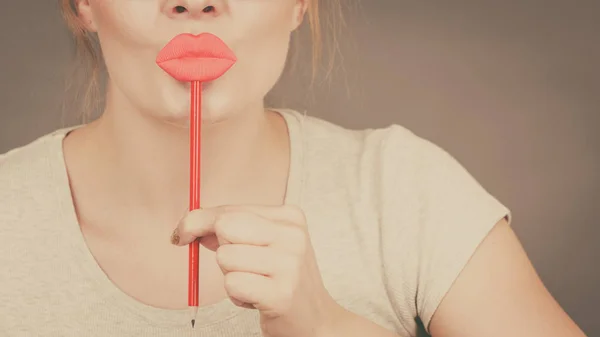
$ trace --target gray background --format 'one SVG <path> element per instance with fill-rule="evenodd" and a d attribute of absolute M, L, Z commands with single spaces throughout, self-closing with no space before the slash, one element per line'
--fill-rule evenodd
<path fill-rule="evenodd" d="M 378 127 L 397 122 L 446 148 L 490 191 L 514 211 L 514 227 L 546 285 L 562 305 L 589 336 L 600 336 L 600 271 L 598 267 L 600 230 L 596 211 L 600 208 L 600 76 L 600 2 L 580 0 L 562 1 L 429 1 L 367 0 L 360 6 L 346 6 L 346 27 L 341 38 L 341 53 L 331 83 L 317 84 L 309 93 L 307 89 L 308 79 L 303 70 L 307 52 L 301 49 L 298 69 L 284 77 L 269 99 L 274 104 L 305 110 L 312 114 L 351 128 Z M 71 111 L 65 119 L 61 111 L 66 70 L 72 55 L 72 47 L 54 1 L 3 1 L 0 20 L 0 152 L 22 145 L 47 132 L 76 121 L 77 112 Z"/>

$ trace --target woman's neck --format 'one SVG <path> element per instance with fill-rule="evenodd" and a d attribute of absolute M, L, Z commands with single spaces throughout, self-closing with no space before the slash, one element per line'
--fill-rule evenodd
<path fill-rule="evenodd" d="M 188 205 L 189 167 L 189 129 L 164 122 L 144 114 L 119 110 L 109 105 L 101 118 L 78 131 L 71 137 L 72 166 L 69 170 L 84 173 L 78 175 L 80 191 L 74 191 L 74 195 L 89 199 L 101 196 L 113 199 L 114 207 L 121 207 L 125 210 L 133 209 L 144 214 L 152 214 L 152 218 L 161 221 L 173 221 L 173 216 L 180 216 Z M 281 172 L 279 183 L 287 175 L 289 150 L 287 131 L 280 115 L 266 113 L 261 104 L 234 115 L 225 121 L 214 124 L 202 125 L 202 178 L 203 206 L 220 204 L 235 199 L 240 193 L 235 190 L 252 188 L 248 184 L 263 167 L 266 161 L 272 162 L 274 172 Z M 65 150 L 69 149 L 66 139 Z"/>

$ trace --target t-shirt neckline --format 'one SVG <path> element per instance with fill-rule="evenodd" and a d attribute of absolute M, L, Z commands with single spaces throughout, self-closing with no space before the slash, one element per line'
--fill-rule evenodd
<path fill-rule="evenodd" d="M 189 309 L 165 309 L 151 306 L 143 303 L 126 294 L 113 283 L 100 267 L 90 250 L 81 231 L 73 202 L 68 173 L 63 150 L 63 141 L 67 134 L 78 126 L 58 130 L 53 133 L 55 149 L 51 152 L 57 156 L 51 160 L 54 166 L 51 171 L 57 176 L 51 178 L 56 183 L 56 193 L 61 221 L 66 227 L 66 233 L 80 264 L 81 268 L 86 274 L 99 303 L 111 305 L 125 313 L 141 318 L 148 324 L 160 327 L 173 327 L 189 325 Z M 302 187 L 303 151 L 302 120 L 304 116 L 294 110 L 272 109 L 283 117 L 288 130 L 290 149 L 290 162 L 284 204 L 299 205 L 301 201 Z M 216 303 L 199 308 L 196 327 L 200 328 L 226 321 L 250 310 L 237 307 L 227 298 Z"/>

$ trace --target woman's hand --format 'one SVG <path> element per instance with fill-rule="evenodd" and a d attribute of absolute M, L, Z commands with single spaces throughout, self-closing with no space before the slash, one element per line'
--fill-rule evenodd
<path fill-rule="evenodd" d="M 259 309 L 261 318 L 261 326 L 264 336 L 273 337 L 305 337 L 326 335 L 337 314 L 344 311 L 330 296 L 324 287 L 317 265 L 307 229 L 305 217 L 301 210 L 292 206 L 224 206 L 215 208 L 192 211 L 183 219 L 173 233 L 172 242 L 177 245 L 186 245 L 199 238 L 202 245 L 216 251 L 217 261 L 224 274 L 225 288 L 232 301 L 239 306 Z"/>

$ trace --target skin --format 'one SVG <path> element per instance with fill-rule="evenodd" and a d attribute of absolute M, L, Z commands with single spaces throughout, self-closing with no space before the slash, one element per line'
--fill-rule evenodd
<path fill-rule="evenodd" d="M 188 206 L 188 119 L 189 85 L 174 80 L 155 64 L 156 55 L 175 36 L 181 33 L 207 31 L 218 35 L 236 54 L 238 61 L 227 74 L 207 86 L 203 93 L 203 112 L 206 117 L 203 129 L 203 207 L 230 204 L 247 204 L 282 205 L 289 168 L 289 140 L 285 124 L 279 114 L 264 111 L 263 98 L 279 77 L 285 63 L 290 33 L 299 26 L 307 6 L 303 1 L 287 0 L 231 1 L 113 0 L 79 0 L 77 4 L 83 22 L 89 30 L 98 34 L 110 76 L 105 110 L 100 119 L 69 134 L 64 141 L 65 158 L 69 173 L 72 191 L 82 230 L 88 245 L 101 266 L 119 288 L 144 303 L 163 308 L 185 308 L 187 304 L 187 250 L 171 246 L 168 238 Z M 228 298 L 223 285 L 223 278 L 212 251 L 202 251 L 201 256 L 201 283 L 211 290 L 207 296 L 203 296 L 201 306 Z M 173 11 L 174 6 L 185 6 L 188 11 L 176 15 Z M 208 14 L 201 11 L 209 4 L 216 9 Z M 169 289 L 158 293 L 152 289 Z"/>
<path fill-rule="evenodd" d="M 187 250 L 181 248 L 196 238 L 202 238 L 200 282 L 205 288 L 201 306 L 229 298 L 238 305 L 259 310 L 264 335 L 276 337 L 309 336 L 396 336 L 390 332 L 344 309 L 332 300 L 321 282 L 302 210 L 282 205 L 289 167 L 289 140 L 285 124 L 279 115 L 265 110 L 262 100 L 280 76 L 285 62 L 290 34 L 302 21 L 308 3 L 301 0 L 110 0 L 76 0 L 82 21 L 89 30 L 98 34 L 110 76 L 105 111 L 100 119 L 69 134 L 63 143 L 75 204 L 86 242 L 102 268 L 118 287 L 141 302 L 158 307 L 177 309 L 187 307 Z M 559 337 L 583 335 L 543 286 L 507 222 L 500 222 L 481 245 L 440 305 L 429 327 L 434 337 L 497 336 Z M 185 32 L 199 33 L 206 31 L 219 35 L 238 56 L 238 63 L 224 76 L 204 87 L 203 111 L 206 115 L 203 144 L 203 209 L 187 213 L 187 185 L 188 135 L 186 127 L 188 86 L 169 78 L 154 62 L 157 52 L 175 35 Z M 174 6 L 184 6 L 188 10 L 179 14 L 173 13 Z M 213 10 L 204 13 L 205 6 L 213 6 Z"/>

